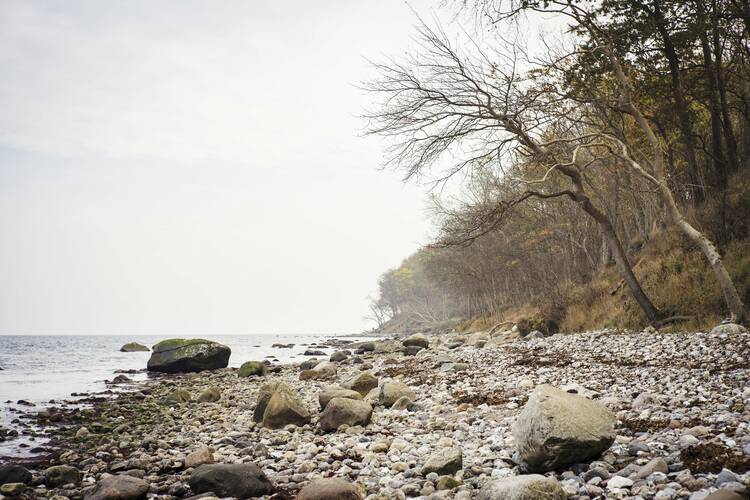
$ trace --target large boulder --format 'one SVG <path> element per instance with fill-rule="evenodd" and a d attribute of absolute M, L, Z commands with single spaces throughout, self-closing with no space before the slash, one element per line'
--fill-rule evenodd
<path fill-rule="evenodd" d="M 187 482 L 194 493 L 213 492 L 217 497 L 253 498 L 271 494 L 273 490 L 273 485 L 259 467 L 251 463 L 241 464 L 212 464 L 202 465 L 194 470 Z"/>
<path fill-rule="evenodd" d="M 406 397 L 413 401 L 416 401 L 416 393 L 407 385 L 398 381 L 391 380 L 384 383 L 380 389 L 379 398 L 380 403 L 387 408 L 389 408 L 402 397 Z"/>
<path fill-rule="evenodd" d="M 369 391 L 378 386 L 378 378 L 368 371 L 365 371 L 358 374 L 346 381 L 342 383 L 342 387 L 356 391 L 363 396 L 367 395 Z"/>
<path fill-rule="evenodd" d="M 549 385 L 540 385 L 533 392 L 517 419 L 513 429 L 513 433 L 517 448 L 519 461 L 523 468 L 532 472 L 547 472 L 565 465 L 584 462 L 596 457 L 611 446 L 615 438 L 616 419 L 612 412 L 601 404 L 579 395 L 568 393 Z"/>
<path fill-rule="evenodd" d="M 95 486 L 84 491 L 83 500 L 138 500 L 145 499 L 149 489 L 149 485 L 145 480 L 127 475 L 107 475 L 102 476 Z"/>
<path fill-rule="evenodd" d="M 463 466 L 462 457 L 462 451 L 460 448 L 452 447 L 441 449 L 431 454 L 427 460 L 421 471 L 422 475 L 426 476 L 428 474 L 434 472 L 440 475 L 451 475 L 461 470 Z"/>
<path fill-rule="evenodd" d="M 340 397 L 357 400 L 361 400 L 363 396 L 359 392 L 332 385 L 331 386 L 327 386 L 322 389 L 318 396 L 318 400 L 320 405 L 321 410 L 324 410 L 325 408 L 332 399 Z"/>
<path fill-rule="evenodd" d="M 262 422 L 265 411 L 270 400 L 279 385 L 284 384 L 278 381 L 274 381 L 262 385 L 258 393 L 256 405 L 253 415 L 253 420 L 258 423 Z"/>
<path fill-rule="evenodd" d="M 279 383 L 276 387 L 267 403 L 262 420 L 263 426 L 269 428 L 274 429 L 281 428 L 287 425 L 293 425 L 302 426 L 310 422 L 310 414 L 297 393 L 285 384 Z"/>
<path fill-rule="evenodd" d="M 241 365 L 238 371 L 238 377 L 243 378 L 255 375 L 262 376 L 266 374 L 267 370 L 266 366 L 262 362 L 256 361 L 248 361 Z"/>
<path fill-rule="evenodd" d="M 478 500 L 564 500 L 568 498 L 566 494 L 559 483 L 556 479 L 536 474 L 530 474 L 493 480 L 486 483 L 481 489 L 477 497 Z"/>
<path fill-rule="evenodd" d="M 360 425 L 365 426 L 369 423 L 372 415 L 373 409 L 369 403 L 364 401 L 339 397 L 335 397 L 329 401 L 320 417 L 320 426 L 323 431 L 336 431 L 341 425 L 346 424 L 350 426 Z"/>
<path fill-rule="evenodd" d="M 170 373 L 185 372 L 198 372 L 204 370 L 210 370 L 227 367 L 231 352 L 230 348 L 220 343 L 202 339 L 169 339 L 160 342 L 153 346 L 153 351 L 147 365 L 149 371 Z"/>
<path fill-rule="evenodd" d="M 135 342 L 131 342 L 122 346 L 120 349 L 121 352 L 148 352 L 149 348 L 141 343 Z"/>
<path fill-rule="evenodd" d="M 19 483 L 28 484 L 32 479 L 32 475 L 29 470 L 22 466 L 10 463 L 0 465 L 0 484 L 13 483 Z"/>
<path fill-rule="evenodd" d="M 342 479 L 336 478 L 327 478 L 313 481 L 303 488 L 297 495 L 296 500 L 361 500 L 363 497 L 358 488 L 354 485 Z"/>
<path fill-rule="evenodd" d="M 403 340 L 402 342 L 405 347 L 415 346 L 423 348 L 429 348 L 429 341 L 425 335 L 420 333 L 418 333 L 410 336 Z"/>

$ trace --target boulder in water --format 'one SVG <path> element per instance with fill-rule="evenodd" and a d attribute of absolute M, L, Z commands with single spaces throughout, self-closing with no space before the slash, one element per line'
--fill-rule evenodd
<path fill-rule="evenodd" d="M 533 392 L 517 419 L 513 431 L 518 453 L 518 459 L 524 469 L 533 472 L 546 472 L 565 465 L 585 462 L 598 456 L 611 446 L 615 438 L 615 430 L 616 418 L 609 409 L 598 403 L 582 396 L 565 392 L 550 385 L 540 385 Z"/>
<path fill-rule="evenodd" d="M 187 372 L 196 372 L 204 370 L 210 370 L 227 367 L 231 352 L 230 348 L 220 343 L 202 339 L 168 339 L 154 345 L 152 354 L 147 365 L 149 371 L 170 373 Z"/>
<path fill-rule="evenodd" d="M 149 348 L 141 343 L 135 342 L 131 342 L 122 346 L 120 349 L 121 352 L 148 352 Z"/>

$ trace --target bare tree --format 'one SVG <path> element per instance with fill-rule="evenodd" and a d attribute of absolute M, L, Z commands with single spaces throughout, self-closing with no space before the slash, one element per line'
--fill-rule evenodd
<path fill-rule="evenodd" d="M 593 200 L 587 188 L 585 171 L 599 161 L 587 146 L 592 133 L 569 135 L 579 130 L 564 118 L 569 112 L 564 102 L 519 69 L 524 53 L 523 48 L 515 41 L 504 40 L 504 52 L 494 51 L 491 57 L 474 43 L 475 57 L 462 56 L 455 50 L 442 30 L 432 30 L 423 23 L 419 27 L 420 51 L 401 62 L 392 60 L 385 64 L 377 64 L 381 78 L 366 85 L 367 90 L 382 97 L 378 108 L 366 115 L 370 120 L 369 132 L 394 139 L 386 164 L 402 169 L 407 180 L 439 167 L 441 162 L 450 162 L 438 177 L 438 182 L 445 182 L 460 172 L 471 171 L 479 166 L 496 165 L 500 169 L 508 169 L 511 165 L 518 169 L 517 189 L 491 206 L 479 207 L 462 226 L 465 233 L 449 243 L 466 243 L 499 227 L 509 212 L 517 205 L 529 199 L 566 199 L 575 203 L 598 224 L 624 281 L 651 324 L 658 324 L 662 316 L 642 289 L 610 218 Z"/>
<path fill-rule="evenodd" d="M 645 153 L 632 145 L 624 126 L 619 127 L 618 136 L 610 134 L 606 127 L 599 124 L 599 138 L 605 137 L 605 142 L 592 141 L 587 147 L 592 148 L 605 147 L 626 166 L 653 185 L 657 195 L 664 205 L 669 220 L 693 243 L 701 249 L 714 273 L 723 293 L 728 310 L 730 322 L 742 322 L 745 317 L 745 308 L 736 287 L 723 262 L 721 255 L 713 241 L 689 222 L 680 210 L 668 180 L 662 142 L 654 130 L 652 123 L 648 120 L 633 96 L 634 90 L 620 58 L 615 52 L 614 43 L 605 31 L 598 26 L 595 12 L 587 9 L 580 4 L 571 0 L 551 0 L 543 2 L 529 2 L 502 15 L 506 17 L 512 16 L 525 9 L 557 12 L 565 15 L 574 21 L 574 26 L 588 33 L 593 45 L 590 51 L 600 51 L 611 68 L 611 73 L 619 87 L 618 103 L 611 107 L 622 115 L 630 117 L 648 145 Z M 591 95 L 596 96 L 596 92 L 592 89 Z"/>

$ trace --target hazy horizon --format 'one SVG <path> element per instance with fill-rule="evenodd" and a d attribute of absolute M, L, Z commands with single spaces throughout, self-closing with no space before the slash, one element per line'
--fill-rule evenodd
<path fill-rule="evenodd" d="M 357 117 L 368 102 L 356 85 L 374 74 L 366 59 L 401 53 L 409 44 L 415 18 L 411 8 L 430 17 L 431 2 L 382 2 L 201 3 L 176 1 L 112 3 L 93 2 L 11 1 L 0 3 L 0 55 L 5 73 L 0 85 L 0 223 L 5 241 L 0 252 L 0 334 L 153 334 L 352 333 L 371 326 L 362 319 L 380 273 L 394 266 L 425 241 L 429 226 L 424 213 L 424 187 L 401 184 L 399 174 L 378 171 L 383 146 L 379 140 L 360 137 L 364 123 Z"/>

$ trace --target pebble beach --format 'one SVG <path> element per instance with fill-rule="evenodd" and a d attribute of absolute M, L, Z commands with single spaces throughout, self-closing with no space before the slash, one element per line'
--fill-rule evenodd
<path fill-rule="evenodd" d="M 90 396 L 88 404 L 64 404 L 22 417 L 29 430 L 49 437 L 50 454 L 0 466 L 1 493 L 7 498 L 102 499 L 154 498 L 163 499 L 206 498 L 460 499 L 593 498 L 722 499 L 747 498 L 750 485 L 750 339 L 743 327 L 725 324 L 709 332 L 678 333 L 605 331 L 520 338 L 514 331 L 449 334 L 336 344 L 338 350 L 324 359 L 311 352 L 307 362 L 290 364 L 256 363 L 245 367 L 162 374 L 137 382 L 120 373 L 115 397 Z M 551 439 L 539 436 L 561 422 L 579 426 L 585 435 Z"/>

